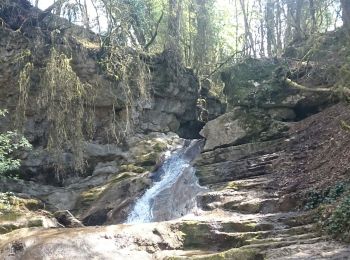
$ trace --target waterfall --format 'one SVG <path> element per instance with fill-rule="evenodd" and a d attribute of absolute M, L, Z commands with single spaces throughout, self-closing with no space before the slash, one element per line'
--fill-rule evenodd
<path fill-rule="evenodd" d="M 191 141 L 186 141 L 184 147 L 172 153 L 164 162 L 157 171 L 153 173 L 154 182 L 152 186 L 144 193 L 142 197 L 138 199 L 126 222 L 131 224 L 158 221 L 163 221 L 180 217 L 190 212 L 196 206 L 195 198 L 198 193 L 204 189 L 199 186 L 197 177 L 195 175 L 195 170 L 191 163 L 202 150 L 204 143 L 202 140 L 193 140 Z"/>

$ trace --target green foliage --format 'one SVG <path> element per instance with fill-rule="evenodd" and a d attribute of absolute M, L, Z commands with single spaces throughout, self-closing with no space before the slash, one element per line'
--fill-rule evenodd
<path fill-rule="evenodd" d="M 348 187 L 349 186 L 343 183 L 338 183 L 338 184 L 325 190 L 319 191 L 312 191 L 307 194 L 308 199 L 307 200 L 304 207 L 306 209 L 314 209 L 321 205 L 322 204 L 328 204 L 336 201 L 344 192 Z"/>
<path fill-rule="evenodd" d="M 324 225 L 327 232 L 340 239 L 345 241 L 350 242 L 350 194 L 347 194 L 341 201 L 335 209 L 329 218 L 325 221 Z"/>
<path fill-rule="evenodd" d="M 0 175 L 2 175 L 15 170 L 19 168 L 20 164 L 20 160 L 13 158 L 14 153 L 18 151 L 23 149 L 27 149 L 31 148 L 31 146 L 27 139 L 21 136 L 15 131 L 8 131 L 4 133 L 0 133 Z M 6 110 L 0 110 L 0 116 L 4 116 L 6 114 Z"/>

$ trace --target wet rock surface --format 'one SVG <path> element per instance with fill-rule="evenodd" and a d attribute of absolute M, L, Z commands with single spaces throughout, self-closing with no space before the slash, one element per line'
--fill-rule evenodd
<path fill-rule="evenodd" d="M 28 175 L 27 180 L 0 179 L 0 259 L 223 259 L 251 260 L 270 259 L 349 259 L 350 246 L 338 242 L 321 232 L 317 217 L 318 210 L 307 210 L 303 207 L 310 190 L 327 188 L 335 182 L 349 180 L 349 133 L 345 126 L 350 120 L 349 105 L 339 103 L 328 96 L 288 89 L 280 79 L 284 66 L 289 66 L 291 79 L 298 79 L 299 72 L 305 69 L 292 61 L 248 59 L 230 68 L 222 74 L 228 103 L 228 113 L 216 98 L 209 95 L 209 88 L 203 87 L 201 95 L 206 98 L 205 120 L 209 120 L 201 132 L 207 140 L 203 153 L 195 160 L 197 150 L 188 150 L 185 157 L 193 161 L 197 172 L 187 171 L 160 195 L 154 199 L 154 220 L 173 220 L 160 222 L 128 225 L 124 223 L 135 204 L 152 184 L 162 179 L 161 167 L 166 160 L 165 153 L 175 150 L 188 142 L 178 137 L 173 131 L 186 138 L 196 138 L 204 123 L 198 120 L 199 84 L 191 70 L 174 68 L 166 53 L 147 58 L 151 70 L 152 100 L 136 112 L 136 131 L 121 144 L 109 144 L 104 132 L 112 106 L 118 112 L 125 110 L 126 100 L 120 96 L 121 85 L 103 76 L 94 58 L 98 47 L 98 40 L 95 35 L 56 17 L 40 21 L 48 31 L 62 29 L 62 36 L 71 40 L 73 45 L 79 47 L 72 58 L 71 67 L 81 80 L 88 83 L 97 82 L 103 86 L 96 98 L 97 130 L 95 140 L 85 143 L 84 150 L 90 176 L 74 176 L 53 184 L 54 172 L 46 170 L 52 161 L 44 149 L 48 122 L 31 106 L 36 103 L 30 101 L 25 124 L 25 134 L 35 146 L 34 152 L 23 155 L 23 169 Z M 33 62 L 39 68 L 45 67 L 49 51 L 45 46 L 50 39 L 34 26 L 23 26 L 28 38 L 14 31 L 16 24 L 4 17 L 11 27 L 0 27 L 0 106 L 7 106 L 12 114 L 18 97 L 17 78 L 21 68 L 11 62 L 30 49 L 33 53 Z M 312 86 L 316 80 L 314 76 L 300 79 L 300 83 Z M 1 119 L 0 130 L 8 129 L 12 118 Z M 198 186 L 193 184 L 198 176 L 200 184 L 206 187 L 194 200 Z M 72 155 L 68 152 L 64 154 L 65 164 L 72 162 Z M 40 79 L 40 68 L 33 72 L 33 80 Z M 90 47 L 83 46 L 84 39 L 89 41 Z M 61 46 L 63 53 L 68 46 Z M 196 210 L 188 210 L 198 204 Z"/>
<path fill-rule="evenodd" d="M 315 218 L 315 210 L 308 211 L 300 210 L 300 204 L 307 189 L 307 180 L 296 180 L 293 170 L 288 173 L 287 169 L 293 169 L 302 162 L 303 157 L 292 157 L 293 151 L 312 155 L 315 151 L 309 143 L 318 142 L 317 135 L 324 134 L 335 137 L 342 133 L 332 127 L 325 127 L 329 124 L 326 120 L 319 124 L 311 127 L 313 134 L 302 146 L 297 142 L 290 141 L 301 137 L 305 134 L 300 129 L 314 124 L 312 119 L 326 118 L 334 113 L 345 119 L 348 115 L 346 106 L 339 104 L 291 127 L 287 137 L 265 142 L 224 147 L 202 153 L 195 163 L 200 183 L 210 188 L 196 198 L 200 210 L 176 220 L 156 223 L 112 226 L 89 228 L 79 228 L 48 230 L 20 230 L 3 235 L 0 240 L 1 256 L 7 259 L 25 259 L 29 257 L 43 258 L 58 255 L 67 258 L 86 259 L 93 256 L 103 259 L 263 259 L 347 259 L 350 249 L 347 245 L 332 241 L 330 237 L 321 233 Z M 309 156 L 308 163 L 319 164 L 319 175 L 324 170 L 322 162 L 312 161 Z M 339 159 L 346 155 L 345 150 L 337 149 Z M 108 204 L 102 198 L 95 206 Z M 117 193 L 121 186 L 110 189 Z M 318 179 L 320 185 L 329 180 Z M 282 162 L 287 162 L 290 167 L 286 168 Z M 123 196 L 113 194 L 111 198 Z M 321 148 L 326 144 L 319 144 Z M 338 178 L 343 178 L 339 173 Z"/>

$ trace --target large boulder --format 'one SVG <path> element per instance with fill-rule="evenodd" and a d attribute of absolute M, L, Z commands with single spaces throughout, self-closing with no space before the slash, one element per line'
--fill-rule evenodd
<path fill-rule="evenodd" d="M 311 63 L 306 64 L 287 59 L 255 59 L 249 58 L 233 65 L 222 72 L 221 77 L 225 84 L 224 91 L 227 97 L 229 111 L 236 106 L 242 106 L 248 108 L 257 108 L 262 109 L 272 117 L 277 120 L 286 121 L 296 121 L 318 112 L 334 102 L 328 94 L 303 91 L 289 87 L 285 82 L 286 77 L 301 84 L 311 88 L 322 83 L 315 75 L 309 76 L 309 74 L 319 68 L 313 67 Z"/>
<path fill-rule="evenodd" d="M 201 131 L 200 134 L 207 139 L 204 150 L 211 150 L 217 147 L 221 147 L 227 145 L 233 144 L 247 136 L 247 131 L 243 127 L 239 120 L 237 115 L 239 111 L 235 111 L 229 112 L 213 120 L 208 122 Z"/>
<path fill-rule="evenodd" d="M 224 147 L 257 141 L 266 141 L 278 138 L 284 136 L 288 128 L 288 124 L 272 119 L 264 110 L 254 109 L 246 109 L 238 107 L 227 113 L 207 123 L 200 133 L 207 140 L 204 149 L 206 151 L 215 149 L 219 147 Z"/>

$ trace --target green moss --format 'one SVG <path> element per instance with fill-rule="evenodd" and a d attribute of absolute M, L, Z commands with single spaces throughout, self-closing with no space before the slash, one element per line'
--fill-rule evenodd
<path fill-rule="evenodd" d="M 182 233 L 183 245 L 185 249 L 215 249 L 213 250 L 222 249 L 226 249 L 234 247 L 238 247 L 244 245 L 244 241 L 247 239 L 245 235 L 232 235 L 225 233 L 217 233 L 213 231 L 210 224 L 192 221 L 182 222 L 179 229 Z M 247 233 L 246 235 L 250 236 L 251 235 Z"/>
<path fill-rule="evenodd" d="M 13 231 L 14 230 L 18 229 L 19 227 L 17 225 L 13 224 L 7 224 L 3 225 L 0 225 L 0 234 L 5 234 Z"/>
<path fill-rule="evenodd" d="M 265 231 L 274 229 L 274 227 L 272 224 L 268 223 L 245 222 L 227 222 L 225 223 L 221 223 L 222 229 L 225 232 L 231 233 L 236 232 L 250 232 Z"/>
<path fill-rule="evenodd" d="M 116 177 L 112 178 L 109 184 L 113 184 L 124 180 L 135 176 L 135 173 L 133 172 L 125 172 L 121 174 L 118 174 Z"/>
<path fill-rule="evenodd" d="M 142 155 L 136 158 L 138 164 L 142 166 L 152 166 L 156 164 L 159 157 L 159 153 L 155 152 L 149 152 L 149 153 Z"/>
<path fill-rule="evenodd" d="M 30 227 L 39 227 L 43 226 L 43 220 L 40 218 L 36 218 L 38 219 L 32 219 L 28 220 L 27 226 Z"/>
<path fill-rule="evenodd" d="M 224 190 L 228 189 L 237 190 L 239 189 L 239 187 L 235 181 L 230 181 L 232 182 L 228 182 L 227 185 L 222 189 Z"/>
<path fill-rule="evenodd" d="M 20 203 L 21 203 L 21 205 L 31 211 L 36 211 L 36 210 L 44 208 L 43 207 L 43 203 L 41 201 L 34 199 L 22 199 Z"/>
<path fill-rule="evenodd" d="M 146 169 L 142 167 L 134 165 L 135 164 L 129 164 L 127 165 L 122 165 L 120 168 L 120 172 L 127 172 L 142 173 L 146 172 Z"/>
<path fill-rule="evenodd" d="M 258 252 L 257 250 L 249 249 L 241 249 L 237 248 L 239 249 L 233 249 L 220 253 L 207 256 L 193 258 L 195 259 L 208 260 L 220 260 L 225 259 L 238 260 L 258 260 L 263 259 L 263 255 Z"/>
<path fill-rule="evenodd" d="M 244 104 L 253 107 L 260 104 L 269 102 L 277 96 L 283 86 L 276 81 L 274 76 L 275 70 L 281 65 L 272 60 L 262 59 L 253 59 L 249 58 L 244 61 L 233 66 L 222 73 L 222 78 L 225 83 L 224 93 L 227 95 L 228 103 L 232 106 L 240 105 Z"/>
<path fill-rule="evenodd" d="M 166 142 L 162 141 L 163 142 L 157 142 L 152 145 L 152 149 L 153 148 L 155 152 L 163 152 L 167 150 L 168 148 L 168 146 Z"/>
<path fill-rule="evenodd" d="M 22 211 L 35 211 L 39 209 L 43 208 L 43 203 L 40 201 L 32 198 L 28 199 L 20 198 L 16 196 L 12 193 L 0 193 L 0 218 L 1 218 L 5 216 L 20 215 Z"/>
<path fill-rule="evenodd" d="M 92 202 L 98 199 L 103 192 L 107 187 L 109 185 L 103 185 L 105 186 L 101 186 L 90 189 L 81 193 L 77 203 L 77 208 L 84 208 L 90 206 Z"/>
<path fill-rule="evenodd" d="M 1 214 L 0 215 L 0 221 L 15 221 L 23 215 L 22 213 L 14 210 L 10 211 L 2 212 L 0 209 Z M 0 206 L 1 208 L 1 204 Z"/>

